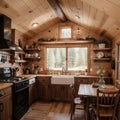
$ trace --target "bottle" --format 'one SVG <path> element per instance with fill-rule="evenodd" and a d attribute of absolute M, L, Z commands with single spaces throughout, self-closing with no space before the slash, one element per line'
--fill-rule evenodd
<path fill-rule="evenodd" d="M 87 70 L 86 68 L 84 75 L 86 76 L 87 74 Z"/>

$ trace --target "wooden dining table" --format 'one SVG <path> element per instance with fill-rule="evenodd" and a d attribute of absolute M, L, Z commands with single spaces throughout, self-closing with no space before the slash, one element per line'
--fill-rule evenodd
<path fill-rule="evenodd" d="M 89 112 L 89 108 L 91 101 L 90 100 L 91 98 L 95 98 L 96 100 L 97 96 L 97 91 L 98 87 L 93 87 L 93 85 L 91 84 L 80 84 L 79 87 L 78 91 L 78 95 L 81 97 L 84 97 L 85 99 L 84 103 L 85 101 L 85 110 L 86 116 L 85 114 L 86 120 L 90 120 Z M 105 85 L 104 88 L 101 89 L 110 90 L 118 90 L 118 88 L 117 88 L 113 85 Z"/>

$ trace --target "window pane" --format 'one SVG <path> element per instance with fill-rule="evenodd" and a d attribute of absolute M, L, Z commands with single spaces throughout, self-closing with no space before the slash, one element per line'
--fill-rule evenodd
<path fill-rule="evenodd" d="M 83 70 L 87 69 L 87 58 L 88 60 L 87 55 L 87 47 L 82 47 L 84 48 L 68 48 L 68 70 Z"/>
<path fill-rule="evenodd" d="M 60 38 L 71 38 L 71 28 L 62 28 L 61 31 Z"/>
<path fill-rule="evenodd" d="M 66 48 L 47 48 L 47 68 L 54 70 L 62 70 L 62 67 L 66 67 Z"/>

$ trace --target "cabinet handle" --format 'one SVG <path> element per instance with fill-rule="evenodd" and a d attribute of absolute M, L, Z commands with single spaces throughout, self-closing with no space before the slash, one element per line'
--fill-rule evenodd
<path fill-rule="evenodd" d="M 0 103 L 0 112 L 3 112 L 4 108 L 4 104 L 2 103 Z"/>

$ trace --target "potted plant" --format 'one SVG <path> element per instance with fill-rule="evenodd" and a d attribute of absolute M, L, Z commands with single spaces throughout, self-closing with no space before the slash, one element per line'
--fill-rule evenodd
<path fill-rule="evenodd" d="M 105 40 L 96 40 L 94 43 L 98 45 L 99 48 L 105 48 L 107 41 Z"/>

